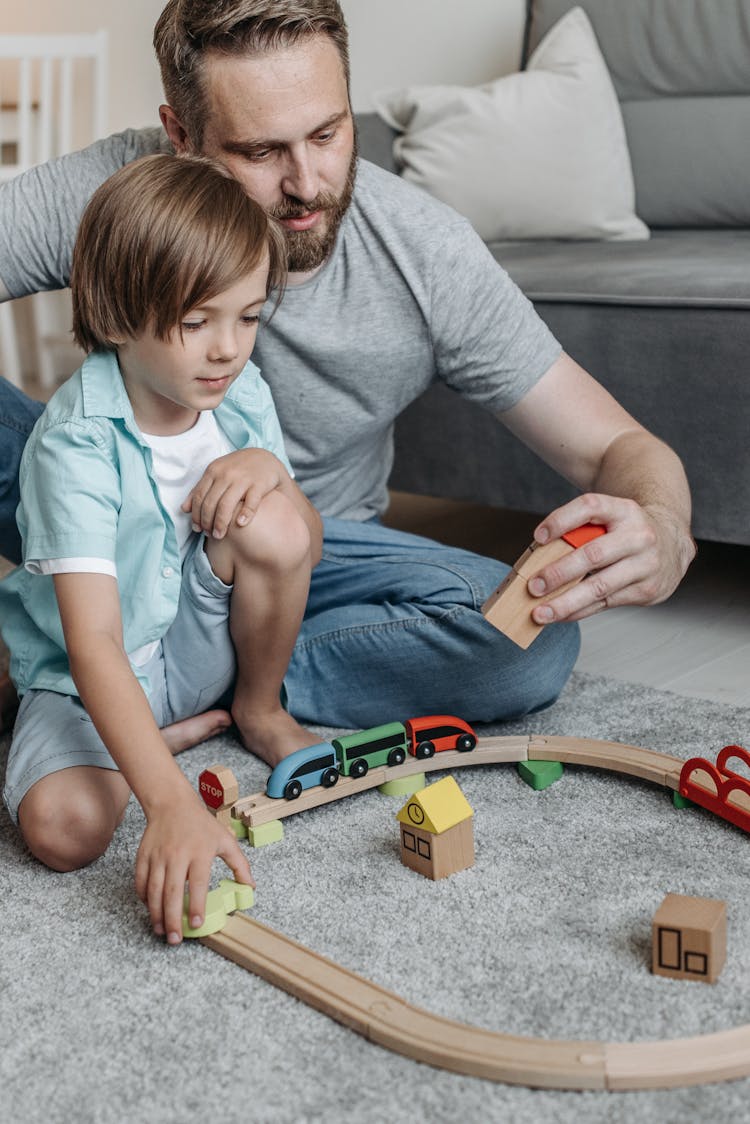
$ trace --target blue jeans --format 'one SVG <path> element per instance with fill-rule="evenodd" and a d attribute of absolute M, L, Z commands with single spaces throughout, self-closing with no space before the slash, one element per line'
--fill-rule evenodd
<path fill-rule="evenodd" d="M 507 720 L 548 706 L 554 702 L 570 675 L 580 648 L 579 628 L 574 623 L 548 626 L 526 651 L 517 646 L 484 620 L 479 607 L 510 569 L 497 561 L 385 527 L 376 521 L 361 523 L 329 518 L 324 521 L 323 559 L 314 571 L 306 614 L 285 681 L 289 711 L 300 721 L 355 729 L 426 714 L 455 714 L 471 722 Z"/>
<path fill-rule="evenodd" d="M 18 472 L 23 448 L 34 424 L 43 409 L 43 404 L 29 398 L 5 379 L 0 376 L 0 555 L 14 562 L 19 562 L 21 555 L 20 537 L 16 525 L 15 514 L 19 499 Z"/>
<path fill-rule="evenodd" d="M 364 728 L 384 722 L 433 713 L 455 714 L 469 721 L 488 722 L 513 718 L 552 705 L 567 681 L 579 652 L 579 627 L 559 624 L 547 627 L 525 652 L 484 621 L 478 608 L 509 570 L 502 563 L 384 527 L 376 521 L 364 523 L 326 518 L 323 559 L 313 573 L 307 611 L 285 681 L 289 710 L 298 720 L 323 725 Z M 14 561 L 20 561 L 20 542 L 14 519 L 18 498 L 18 466 L 25 441 L 42 407 L 0 377 L 0 554 Z"/>

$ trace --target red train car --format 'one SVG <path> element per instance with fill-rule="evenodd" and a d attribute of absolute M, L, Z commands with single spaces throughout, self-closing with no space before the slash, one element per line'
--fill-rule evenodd
<path fill-rule="evenodd" d="M 433 756 L 435 752 L 447 750 L 457 750 L 467 752 L 474 749 L 477 743 L 477 738 L 472 728 L 460 718 L 450 715 L 431 715 L 426 717 L 407 719 L 405 724 L 408 740 L 408 749 L 411 754 L 419 759 L 425 759 Z"/>

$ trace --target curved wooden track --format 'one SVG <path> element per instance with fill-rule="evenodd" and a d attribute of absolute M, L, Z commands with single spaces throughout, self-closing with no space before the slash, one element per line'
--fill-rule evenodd
<path fill-rule="evenodd" d="M 519 1037 L 473 1027 L 429 1013 L 243 914 L 235 914 L 220 932 L 202 939 L 202 943 L 380 1045 L 418 1061 L 461 1073 L 507 1083 L 567 1090 L 645 1090 L 716 1082 L 750 1075 L 750 1025 L 699 1037 L 634 1043 L 611 1043 Z M 483 738 L 472 753 L 443 752 L 426 761 L 410 760 L 395 768 L 374 770 L 365 777 L 348 785 L 345 777 L 331 790 L 308 790 L 320 798 L 299 807 L 300 801 L 271 801 L 275 815 L 265 806 L 265 794 L 240 800 L 234 809 L 251 825 L 267 822 L 399 777 L 427 771 L 500 761 L 552 760 L 598 767 L 645 779 L 677 791 L 682 761 L 667 754 L 611 742 L 559 737 Z"/>
<path fill-rule="evenodd" d="M 290 801 L 271 798 L 263 792 L 242 798 L 233 805 L 232 814 L 247 826 L 255 827 L 272 820 L 278 820 L 377 786 L 389 781 L 427 772 L 498 763 L 510 763 L 528 760 L 552 760 L 601 768 L 629 775 L 678 790 L 681 768 L 684 763 L 681 759 L 655 751 L 608 741 L 550 736 L 491 736 L 480 738 L 476 748 L 471 752 L 443 751 L 426 760 L 419 760 L 411 756 L 400 766 L 373 768 L 363 778 L 342 777 L 331 789 L 316 787 L 304 791 L 298 799 Z"/>

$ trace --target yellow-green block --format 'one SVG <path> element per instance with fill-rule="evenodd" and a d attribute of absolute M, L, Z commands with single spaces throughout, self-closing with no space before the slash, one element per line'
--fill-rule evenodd
<path fill-rule="evenodd" d="M 424 773 L 421 773 L 385 782 L 378 786 L 378 791 L 386 795 L 401 796 L 409 796 L 423 788 L 426 782 Z"/>
<path fill-rule="evenodd" d="M 248 830 L 241 820 L 231 817 L 230 824 L 232 830 L 238 839 L 246 839 L 248 835 Z"/>
<path fill-rule="evenodd" d="M 252 847 L 259 847 L 283 840 L 284 834 L 283 823 L 279 820 L 271 821 L 258 826 L 247 828 L 247 837 L 249 842 Z"/>
<path fill-rule="evenodd" d="M 254 901 L 254 891 L 252 887 L 223 878 L 217 888 L 207 894 L 204 924 L 197 928 L 190 928 L 187 910 L 189 902 L 188 895 L 185 895 L 182 929 L 183 936 L 189 938 L 198 938 L 218 932 L 225 926 L 228 916 L 236 910 L 252 908 Z"/>

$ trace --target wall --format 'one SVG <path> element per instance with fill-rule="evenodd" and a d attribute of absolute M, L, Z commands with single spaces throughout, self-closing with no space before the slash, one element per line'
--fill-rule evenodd
<path fill-rule="evenodd" d="M 64 0 L 33 0 L 22 5 L 15 0 L 0 0 L 0 27 L 4 33 L 62 33 L 89 32 L 104 28 L 109 32 L 110 74 L 109 91 L 109 129 L 114 132 L 129 126 L 158 124 L 158 105 L 161 99 L 161 88 L 159 74 L 151 46 L 153 26 L 163 6 L 163 0 Z"/>
<path fill-rule="evenodd" d="M 350 30 L 353 105 L 356 111 L 371 109 L 371 91 L 389 86 L 438 83 L 477 84 L 517 69 L 520 55 L 525 0 L 341 0 Z M 165 0 L 35 0 L 19 5 L 18 0 L 0 0 L 0 28 L 3 33 L 56 33 L 91 32 L 103 27 L 110 33 L 109 131 L 158 123 L 157 107 L 162 99 L 160 79 L 151 44 L 152 30 Z M 34 365 L 27 300 L 17 310 L 23 368 L 28 372 Z M 68 307 L 61 301 L 59 312 L 61 324 L 70 321 Z M 67 365 L 71 370 L 77 361 L 69 359 Z"/>
<path fill-rule="evenodd" d="M 517 69 L 522 33 L 524 0 L 342 0 L 351 35 L 352 83 L 353 104 L 356 110 L 369 109 L 372 89 L 414 83 L 452 83 L 475 84 Z M 151 34 L 164 0 L 36 0 L 20 5 L 17 0 L 0 0 L 0 28 L 6 33 L 85 32 L 104 27 L 110 32 L 110 85 L 109 110 L 110 130 L 155 123 L 162 90 L 151 46 Z"/>
<path fill-rule="evenodd" d="M 523 0 L 341 0 L 350 30 L 352 73 L 352 98 L 355 111 L 370 108 L 370 92 L 379 88 L 411 84 L 432 84 L 436 83 L 477 84 L 517 70 L 520 58 L 525 5 Z"/>

